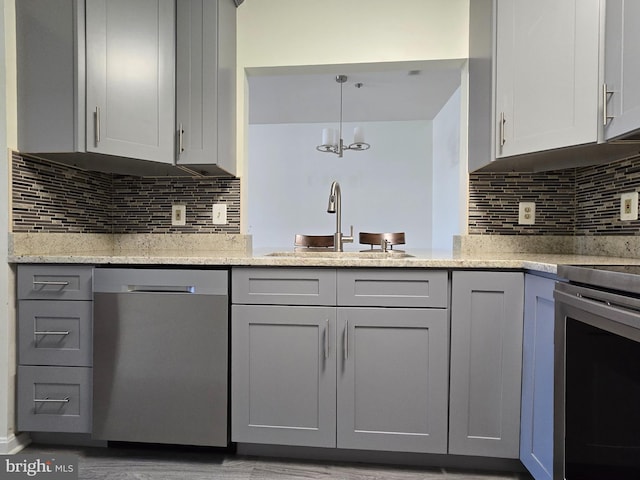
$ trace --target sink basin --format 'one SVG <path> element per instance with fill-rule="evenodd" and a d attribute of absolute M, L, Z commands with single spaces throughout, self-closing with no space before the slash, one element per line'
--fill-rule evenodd
<path fill-rule="evenodd" d="M 290 257 L 313 258 L 342 258 L 347 259 L 351 258 L 358 259 L 377 259 L 404 258 L 412 257 L 414 256 L 404 252 L 394 251 L 393 250 L 385 252 L 379 250 L 375 250 L 356 252 L 336 252 L 332 250 L 326 250 L 322 251 L 306 249 L 297 249 L 299 250 L 290 251 L 274 252 L 267 254 L 267 256 L 276 257 Z"/>

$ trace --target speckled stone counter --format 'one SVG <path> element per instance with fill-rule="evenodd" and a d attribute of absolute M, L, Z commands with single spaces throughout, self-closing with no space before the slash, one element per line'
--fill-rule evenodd
<path fill-rule="evenodd" d="M 251 237 L 244 235 L 107 235 L 73 234 L 11 234 L 8 260 L 11 263 L 36 263 L 117 265 L 238 266 L 355 267 L 478 269 L 522 269 L 551 274 L 556 274 L 558 264 L 640 264 L 640 259 L 619 256 L 599 255 L 579 255 L 563 252 L 563 247 L 552 253 L 511 252 L 501 244 L 501 251 L 491 253 L 487 239 L 477 239 L 484 247 L 475 251 L 469 248 L 450 251 L 409 251 L 410 257 L 399 254 L 363 253 L 356 250 L 340 253 L 330 252 L 293 252 L 292 248 L 252 251 Z"/>

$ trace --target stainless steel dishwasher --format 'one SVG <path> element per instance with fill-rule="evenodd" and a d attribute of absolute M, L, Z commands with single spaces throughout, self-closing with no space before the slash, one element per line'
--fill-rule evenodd
<path fill-rule="evenodd" d="M 228 445 L 228 270 L 197 270 L 136 268 L 97 268 L 94 274 L 94 327 L 93 438 L 103 440 L 190 445 L 223 446 Z"/>

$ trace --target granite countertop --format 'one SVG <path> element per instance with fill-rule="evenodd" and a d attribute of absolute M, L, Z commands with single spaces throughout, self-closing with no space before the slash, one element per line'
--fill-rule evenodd
<path fill-rule="evenodd" d="M 172 265 L 195 266 L 257 266 L 354 267 L 504 269 L 522 269 L 551 274 L 556 274 L 558 264 L 640 264 L 640 259 L 614 256 L 581 255 L 562 253 L 467 252 L 436 251 L 408 251 L 409 257 L 397 253 L 368 252 L 362 253 L 357 250 L 349 250 L 343 253 L 328 252 L 294 252 L 292 247 L 252 250 L 249 236 L 219 235 L 190 237 L 185 235 L 115 236 L 78 234 L 12 234 L 8 259 L 10 263 L 86 264 L 103 265 Z"/>

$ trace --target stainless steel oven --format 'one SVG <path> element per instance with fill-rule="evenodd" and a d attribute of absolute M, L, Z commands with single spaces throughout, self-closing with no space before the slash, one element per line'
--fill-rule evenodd
<path fill-rule="evenodd" d="M 640 479 L 640 266 L 558 266 L 558 275 L 567 279 L 569 283 L 558 283 L 554 292 L 556 317 L 555 324 L 554 422 L 554 479 L 580 480 L 603 479 Z"/>

